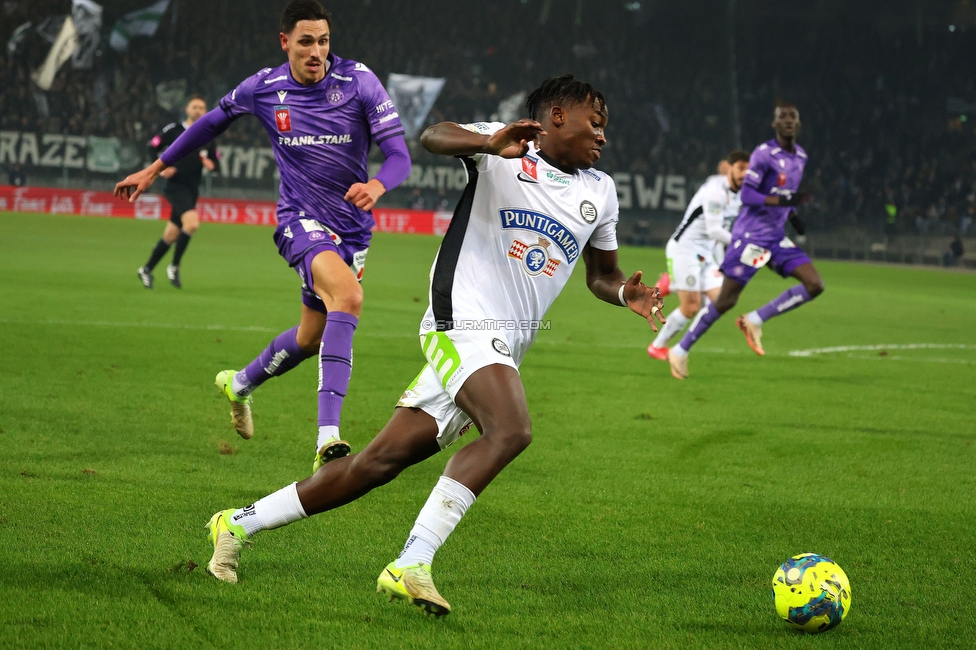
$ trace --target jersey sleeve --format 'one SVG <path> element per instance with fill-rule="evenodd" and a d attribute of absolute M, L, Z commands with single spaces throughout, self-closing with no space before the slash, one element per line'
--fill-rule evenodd
<path fill-rule="evenodd" d="M 750 158 L 749 165 L 743 181 L 743 185 L 759 191 L 762 181 L 769 168 L 769 157 L 767 152 L 768 148 L 760 147 L 754 150 Z"/>
<path fill-rule="evenodd" d="M 461 128 L 478 134 L 491 136 L 492 135 L 506 126 L 506 124 L 501 122 L 476 122 L 467 124 L 458 124 Z M 487 171 L 500 157 L 487 154 L 476 154 L 469 157 L 476 163 L 478 171 Z"/>
<path fill-rule="evenodd" d="M 614 183 L 612 179 L 607 176 L 606 180 L 610 183 L 608 199 L 605 204 L 604 211 L 596 228 L 587 243 L 593 248 L 610 251 L 618 248 L 616 229 L 619 218 L 619 204 Z"/>
<path fill-rule="evenodd" d="M 705 222 L 706 233 L 709 238 L 713 240 L 727 245 L 731 242 L 731 236 L 728 230 L 724 229 L 724 211 L 726 198 L 724 190 L 714 187 L 710 187 L 709 190 L 703 198 L 703 215 Z"/>
<path fill-rule="evenodd" d="M 393 137 L 404 134 L 404 130 L 400 120 L 398 112 L 388 93 L 374 73 L 366 68 L 356 72 L 360 86 L 360 100 L 362 109 L 369 126 L 372 139 L 378 145 Z"/>
<path fill-rule="evenodd" d="M 233 90 L 222 98 L 218 104 L 227 117 L 234 119 L 247 114 L 254 114 L 254 93 L 255 85 L 259 76 L 264 76 L 267 74 L 263 72 L 246 79 L 242 82 Z"/>

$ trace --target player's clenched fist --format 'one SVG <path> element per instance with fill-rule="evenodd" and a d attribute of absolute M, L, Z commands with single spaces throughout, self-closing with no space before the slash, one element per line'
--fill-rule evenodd
<path fill-rule="evenodd" d="M 377 179 L 372 179 L 365 183 L 356 183 L 352 185 L 345 195 L 344 199 L 363 211 L 367 211 L 373 208 L 378 200 L 386 191 L 385 187 Z"/>

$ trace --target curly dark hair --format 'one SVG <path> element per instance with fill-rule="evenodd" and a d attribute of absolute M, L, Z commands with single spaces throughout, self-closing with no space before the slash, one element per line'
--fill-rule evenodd
<path fill-rule="evenodd" d="M 608 109 L 603 94 L 590 84 L 576 79 L 571 73 L 547 79 L 528 95 L 525 101 L 525 105 L 530 119 L 538 120 L 547 108 L 562 103 L 586 104 L 588 101 L 604 115 L 608 115 Z"/>

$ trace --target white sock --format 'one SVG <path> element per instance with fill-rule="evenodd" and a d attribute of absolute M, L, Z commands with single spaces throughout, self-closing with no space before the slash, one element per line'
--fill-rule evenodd
<path fill-rule="evenodd" d="M 259 500 L 252 505 L 237 510 L 230 518 L 233 522 L 242 526 L 249 537 L 257 532 L 281 527 L 307 517 L 298 495 L 297 488 L 297 483 L 293 483 Z"/>
<path fill-rule="evenodd" d="M 474 503 L 476 496 L 461 483 L 442 475 L 420 513 L 401 553 L 396 563 L 397 568 L 418 564 L 431 564 L 435 553 L 454 529 L 470 506 Z"/>
<path fill-rule="evenodd" d="M 679 343 L 674 346 L 670 348 L 671 353 L 675 354 L 677 356 L 687 356 L 688 352 Z"/>
<path fill-rule="evenodd" d="M 764 321 L 759 315 L 757 311 L 750 311 L 746 316 L 750 323 L 756 326 L 761 326 Z"/>
<path fill-rule="evenodd" d="M 246 376 L 243 370 L 242 371 L 235 373 L 232 380 L 232 391 L 240 397 L 246 397 L 254 390 L 246 380 Z"/>
<path fill-rule="evenodd" d="M 687 324 L 690 319 L 683 314 L 680 309 L 676 309 L 667 315 L 665 324 L 661 326 L 660 330 L 652 345 L 657 348 L 662 348 L 667 346 L 668 341 L 676 335 Z"/>
<path fill-rule="evenodd" d="M 327 441 L 334 439 L 339 439 L 339 427 L 332 425 L 318 426 L 318 437 L 316 447 L 316 453 Z"/>

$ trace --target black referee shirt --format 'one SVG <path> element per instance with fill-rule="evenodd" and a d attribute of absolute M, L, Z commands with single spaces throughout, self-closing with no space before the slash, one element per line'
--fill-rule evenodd
<path fill-rule="evenodd" d="M 173 177 L 167 179 L 166 188 L 177 185 L 171 189 L 189 189 L 196 195 L 200 182 L 203 168 L 202 157 L 202 152 L 206 152 L 206 156 L 219 167 L 218 153 L 215 144 L 212 140 L 205 148 L 198 149 L 175 163 L 176 172 Z M 149 147 L 152 157 L 157 158 L 186 130 L 183 123 L 171 123 L 164 127 L 149 143 Z"/>

